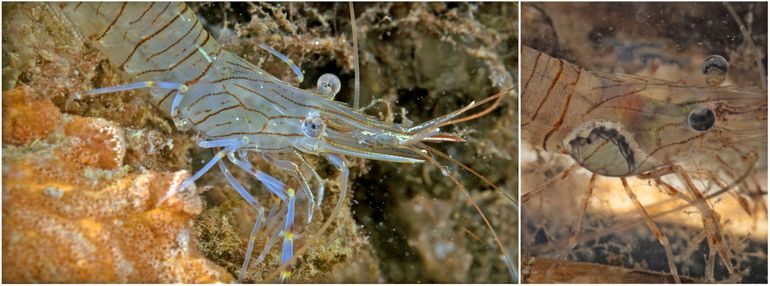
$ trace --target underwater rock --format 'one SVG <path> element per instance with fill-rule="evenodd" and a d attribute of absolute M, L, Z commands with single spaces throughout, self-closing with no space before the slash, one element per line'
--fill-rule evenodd
<path fill-rule="evenodd" d="M 190 219 L 202 211 L 202 203 L 199 197 L 191 192 L 178 193 L 157 207 L 158 200 L 171 190 L 175 190 L 189 175 L 188 171 L 168 172 L 129 172 L 129 167 L 121 167 L 125 151 L 123 132 L 116 124 L 103 119 L 59 115 L 59 110 L 51 105 L 49 100 L 24 100 L 32 92 L 15 90 L 3 94 L 4 118 L 33 118 L 47 126 L 45 131 L 28 131 L 4 130 L 3 142 L 28 142 L 35 139 L 40 140 L 24 146 L 3 145 L 2 199 L 3 211 L 3 282 L 10 283 L 48 282 L 67 283 L 99 282 L 104 283 L 122 282 L 167 283 L 207 283 L 232 281 L 232 276 L 196 252 L 190 233 Z"/>
<path fill-rule="evenodd" d="M 410 231 L 414 233 L 407 242 L 415 249 L 425 268 L 428 278 L 439 283 L 450 283 L 460 281 L 469 281 L 469 272 L 472 260 L 472 256 L 468 251 L 465 238 L 461 232 L 454 232 L 455 224 L 451 217 L 453 211 L 457 204 L 438 200 L 434 200 L 424 195 L 419 195 L 401 206 L 404 218 L 421 218 L 409 220 Z"/>

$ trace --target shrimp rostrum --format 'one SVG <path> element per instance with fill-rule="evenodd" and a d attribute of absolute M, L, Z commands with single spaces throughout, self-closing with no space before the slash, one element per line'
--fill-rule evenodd
<path fill-rule="evenodd" d="M 580 211 L 574 223 L 570 239 L 548 271 L 553 271 L 578 242 L 586 208 L 594 188 L 597 176 L 616 177 L 620 179 L 627 196 L 631 200 L 643 222 L 665 250 L 670 273 L 675 281 L 680 281 L 671 246 L 667 237 L 653 220 L 658 214 L 650 214 L 641 203 L 627 181 L 630 176 L 649 180 L 651 185 L 671 196 L 685 201 L 700 214 L 709 248 L 717 253 L 723 265 L 731 275 L 737 271 L 730 252 L 724 241 L 722 227 L 725 221 L 713 208 L 714 198 L 724 193 L 731 193 L 750 215 L 747 197 L 762 197 L 765 192 L 757 182 L 747 179 L 758 163 L 767 161 L 763 150 L 767 140 L 767 98 L 765 92 L 758 89 L 691 85 L 639 76 L 587 71 L 566 61 L 524 46 L 522 52 L 522 137 L 537 148 L 550 152 L 569 155 L 575 163 L 561 174 L 531 190 L 525 190 L 521 200 L 525 203 L 540 193 L 549 190 L 554 183 L 576 172 L 581 167 L 592 173 L 583 197 Z M 697 182 L 705 182 L 715 188 L 704 188 Z M 713 279 L 713 270 L 706 269 L 707 277 Z M 665 176 L 678 180 L 679 184 L 672 183 Z"/>
<path fill-rule="evenodd" d="M 74 24 L 86 40 L 90 41 L 108 57 L 111 63 L 127 74 L 135 83 L 91 90 L 79 95 L 75 99 L 97 94 L 137 89 L 149 89 L 153 102 L 171 118 L 179 130 L 194 130 L 198 135 L 197 143 L 200 147 L 217 149 L 215 156 L 185 182 L 178 191 L 182 191 L 212 168 L 218 167 L 231 185 L 254 209 L 258 214 L 249 239 L 246 257 L 240 272 L 240 280 L 248 269 L 256 235 L 270 236 L 257 260 L 262 260 L 274 244 L 281 240 L 280 276 L 282 280 L 290 275 L 291 263 L 299 251 L 295 251 L 299 213 L 301 205 L 306 207 L 307 224 L 312 220 L 314 210 L 320 207 L 324 196 L 323 182 L 303 158 L 303 154 L 322 156 L 342 173 L 339 198 L 330 216 L 314 235 L 302 235 L 308 239 L 320 235 L 329 226 L 342 204 L 347 192 L 349 171 L 344 156 L 403 163 L 427 162 L 440 166 L 431 155 L 438 153 L 424 142 L 463 141 L 460 137 L 439 131 L 441 127 L 475 117 L 457 118 L 467 111 L 485 104 L 490 106 L 480 113 L 491 111 L 511 90 L 506 90 L 443 116 L 414 126 L 404 126 L 380 121 L 332 99 L 341 88 L 339 78 L 330 74 L 321 76 L 315 89 L 304 90 L 286 83 L 245 60 L 223 49 L 204 29 L 192 10 L 182 3 L 74 3 L 61 5 L 62 11 Z M 255 198 L 238 182 L 230 171 L 233 167 L 243 170 L 263 185 L 276 199 L 272 205 L 266 205 Z M 277 167 L 289 171 L 300 183 L 298 187 L 293 187 L 257 169 L 248 157 L 254 153 Z M 260 47 L 287 62 L 302 82 L 302 73 L 286 57 L 266 45 Z M 161 204 L 174 196 L 173 191 L 157 203 Z M 311 190 L 310 178 L 316 180 L 317 190 Z"/>

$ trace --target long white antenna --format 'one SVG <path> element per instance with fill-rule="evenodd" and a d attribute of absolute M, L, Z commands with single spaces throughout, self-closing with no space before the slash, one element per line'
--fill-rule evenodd
<path fill-rule="evenodd" d="M 354 69 L 355 73 L 354 101 L 353 105 L 354 109 L 359 109 L 360 87 L 359 59 L 358 52 L 358 45 L 357 36 L 356 19 L 355 21 L 353 2 L 349 2 L 350 18 L 352 30 L 352 34 L 354 47 L 354 53 L 355 65 Z"/>

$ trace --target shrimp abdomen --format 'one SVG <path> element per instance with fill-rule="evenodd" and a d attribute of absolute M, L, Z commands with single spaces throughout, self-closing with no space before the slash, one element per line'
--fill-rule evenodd
<path fill-rule="evenodd" d="M 130 77 L 140 80 L 151 80 L 184 83 L 196 81 L 203 76 L 219 55 L 221 47 L 204 29 L 192 10 L 186 5 L 174 2 L 160 3 L 93 3 L 64 3 L 60 6 L 62 11 L 86 40 L 91 42 L 107 56 L 112 64 L 127 73 Z"/>

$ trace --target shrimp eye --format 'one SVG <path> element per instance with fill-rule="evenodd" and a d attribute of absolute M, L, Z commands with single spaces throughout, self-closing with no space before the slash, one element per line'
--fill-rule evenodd
<path fill-rule="evenodd" d="M 715 113 L 710 109 L 705 107 L 704 108 L 700 108 L 693 110 L 689 115 L 688 120 L 689 126 L 698 131 L 705 131 L 709 129 L 714 125 L 715 119 Z"/>
<path fill-rule="evenodd" d="M 302 130 L 305 135 L 309 137 L 316 138 L 320 136 L 323 132 L 325 125 L 324 120 L 319 117 L 308 117 L 303 121 Z"/>
<path fill-rule="evenodd" d="M 726 77 L 728 70 L 729 65 L 727 61 L 724 57 L 717 55 L 711 55 L 704 60 L 702 67 L 702 72 L 705 77 L 706 83 L 711 86 L 717 86 L 723 83 Z"/>
<path fill-rule="evenodd" d="M 320 94 L 329 99 L 333 99 L 336 94 L 338 93 L 341 88 L 341 83 L 338 77 L 332 74 L 327 74 L 322 75 L 318 80 L 317 85 L 317 90 Z"/>

